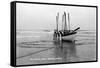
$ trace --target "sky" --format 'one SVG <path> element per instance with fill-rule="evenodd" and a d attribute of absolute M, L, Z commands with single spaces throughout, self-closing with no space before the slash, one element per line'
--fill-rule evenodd
<path fill-rule="evenodd" d="M 51 5 L 37 4 L 21 3 L 17 3 L 17 12 L 16 16 L 17 20 L 16 18 L 17 29 L 20 30 L 54 30 L 56 27 L 56 18 L 58 11 L 59 13 L 59 29 L 61 29 L 62 23 L 62 16 L 65 10 L 66 14 L 69 13 L 70 15 L 70 29 L 74 30 L 75 28 L 80 27 L 81 30 L 96 30 L 96 8 L 90 7 L 81 7 L 71 6 L 67 6 Z"/>

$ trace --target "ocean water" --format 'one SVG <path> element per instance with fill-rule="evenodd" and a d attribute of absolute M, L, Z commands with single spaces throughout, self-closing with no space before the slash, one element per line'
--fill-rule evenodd
<path fill-rule="evenodd" d="M 30 30 L 17 30 L 17 43 L 16 48 L 17 52 L 16 50 L 17 58 L 16 56 L 17 61 L 17 65 L 21 65 L 38 64 L 55 63 L 75 62 L 86 61 L 95 61 L 96 59 L 96 31 L 92 30 L 79 30 L 77 34 L 76 33 L 75 41 L 73 42 L 61 42 L 57 41 L 59 42 L 53 40 L 53 31 L 45 30 L 36 31 Z"/>

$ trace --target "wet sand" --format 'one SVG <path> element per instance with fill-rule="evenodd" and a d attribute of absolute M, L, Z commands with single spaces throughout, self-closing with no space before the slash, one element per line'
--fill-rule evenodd
<path fill-rule="evenodd" d="M 23 38 L 20 34 L 20 39 L 18 36 L 17 41 L 17 52 L 16 50 L 17 54 L 17 65 L 22 65 L 37 64 L 55 63 L 71 62 L 89 61 L 95 61 L 96 59 L 96 43 L 95 32 L 91 31 L 90 32 L 86 31 L 80 31 L 77 35 L 76 39 L 75 37 L 75 42 L 57 42 L 53 41 L 52 33 L 44 33 L 37 35 L 39 36 L 34 36 L 38 34 L 33 35 L 34 33 L 30 36 L 28 32 L 28 34 L 22 33 L 26 35 Z M 40 36 L 42 37 L 39 37 Z"/>

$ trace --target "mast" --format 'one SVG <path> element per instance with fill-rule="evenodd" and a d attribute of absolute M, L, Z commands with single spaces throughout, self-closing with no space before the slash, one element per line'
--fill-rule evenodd
<path fill-rule="evenodd" d="M 68 12 L 68 20 L 69 32 L 70 30 L 70 17 Z"/>

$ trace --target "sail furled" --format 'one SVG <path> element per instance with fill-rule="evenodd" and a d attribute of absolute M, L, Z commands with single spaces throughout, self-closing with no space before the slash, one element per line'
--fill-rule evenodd
<path fill-rule="evenodd" d="M 59 18 L 59 13 L 57 13 L 56 20 L 56 28 L 58 32 L 58 28 Z"/>
<path fill-rule="evenodd" d="M 64 12 L 64 30 L 68 30 L 67 25 L 66 16 L 66 12 Z"/>

